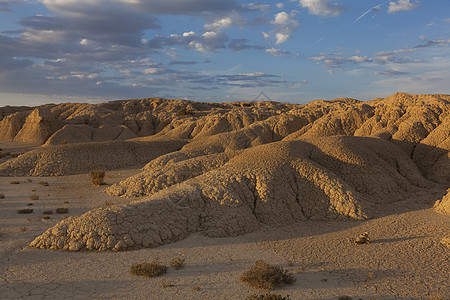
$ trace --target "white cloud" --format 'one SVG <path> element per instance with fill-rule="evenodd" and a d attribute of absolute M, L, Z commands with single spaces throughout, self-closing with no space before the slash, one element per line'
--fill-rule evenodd
<path fill-rule="evenodd" d="M 267 52 L 273 56 L 279 57 L 284 56 L 288 54 L 290 54 L 290 52 L 289 51 L 275 48 L 269 48 L 271 49 L 266 49 L 266 53 Z"/>
<path fill-rule="evenodd" d="M 398 0 L 398 2 L 390 2 L 389 4 L 388 13 L 393 14 L 391 13 L 395 13 L 399 11 L 407 11 L 416 9 L 420 7 L 421 6 L 419 2 L 420 1 L 414 0 L 413 1 L 412 3 L 411 0 Z"/>
<path fill-rule="evenodd" d="M 337 16 L 341 14 L 344 9 L 343 5 L 336 3 L 330 1 L 332 0 L 300 0 L 300 4 L 305 8 L 308 8 L 309 12 L 314 15 L 329 16 Z"/>
<path fill-rule="evenodd" d="M 292 33 L 296 32 L 300 25 L 295 18 L 295 13 L 289 14 L 285 12 L 281 12 L 276 14 L 274 20 L 270 23 L 275 26 L 275 30 L 270 33 L 275 37 L 275 46 L 285 42 L 290 38 Z M 263 32 L 264 38 L 266 38 L 266 34 Z"/>
<path fill-rule="evenodd" d="M 207 31 L 218 31 L 224 28 L 230 28 L 234 26 L 240 27 L 241 28 L 246 27 L 244 26 L 248 24 L 248 20 L 242 16 L 235 12 L 231 14 L 214 20 L 210 23 L 205 25 L 204 28 Z"/>

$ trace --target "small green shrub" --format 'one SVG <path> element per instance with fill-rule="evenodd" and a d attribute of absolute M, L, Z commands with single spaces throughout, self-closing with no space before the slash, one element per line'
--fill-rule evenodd
<path fill-rule="evenodd" d="M 130 271 L 131 275 L 140 276 L 151 277 L 155 277 L 164 275 L 167 271 L 167 267 L 163 265 L 159 264 L 158 260 L 154 258 L 153 262 L 149 263 L 133 264 L 130 269 Z"/>
<path fill-rule="evenodd" d="M 279 294 L 274 294 L 266 293 L 268 294 L 260 295 L 254 294 L 245 298 L 248 300 L 289 300 L 290 298 L 288 294 L 286 297 L 284 297 Z"/>
<path fill-rule="evenodd" d="M 259 259 L 252 268 L 246 271 L 240 276 L 240 280 L 246 283 L 252 287 L 265 290 L 271 290 L 281 286 L 295 282 L 295 277 L 291 274 L 286 271 L 282 268 L 277 266 L 273 266 L 266 263 Z"/>
<path fill-rule="evenodd" d="M 94 170 L 90 172 L 91 179 L 93 184 L 96 186 L 100 186 L 104 184 L 105 171 L 103 170 Z"/>
<path fill-rule="evenodd" d="M 170 266 L 176 268 L 174 269 L 178 270 L 184 267 L 185 259 L 181 257 L 175 257 L 177 258 L 173 258 L 169 263 Z"/>

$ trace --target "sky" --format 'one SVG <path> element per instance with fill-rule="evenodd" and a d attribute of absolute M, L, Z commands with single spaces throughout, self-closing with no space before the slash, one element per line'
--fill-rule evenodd
<path fill-rule="evenodd" d="M 268 100 L 296 103 L 305 103 L 317 99 L 329 99 L 348 97 L 366 101 L 378 97 L 386 97 L 397 92 L 450 94 L 450 0 L 288 0 L 282 1 L 196 0 L 0 0 L 0 105 L 37 105 L 46 103 L 79 102 L 97 103 L 111 100 L 159 97 L 211 102 L 250 100 Z"/>

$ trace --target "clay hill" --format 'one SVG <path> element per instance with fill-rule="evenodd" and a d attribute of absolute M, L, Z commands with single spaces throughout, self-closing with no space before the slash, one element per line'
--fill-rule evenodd
<path fill-rule="evenodd" d="M 415 95 L 399 93 L 386 98 L 363 102 L 353 99 L 317 100 L 304 105 L 267 102 L 200 103 L 182 100 L 151 99 L 116 101 L 96 105 L 84 104 L 47 105 L 34 108 L 0 108 L 0 140 L 33 143 L 43 146 L 0 164 L 0 176 L 56 176 L 86 173 L 95 168 L 112 169 L 140 166 L 142 172 L 105 189 L 107 194 L 137 199 L 129 204 L 95 209 L 80 216 L 67 218 L 35 239 L 30 246 L 41 248 L 72 250 L 121 250 L 155 247 L 182 239 L 192 233 L 199 232 L 212 237 L 235 236 L 269 227 L 276 227 L 306 220 L 360 220 L 388 215 L 398 202 L 407 207 L 421 200 L 416 195 L 439 192 L 443 196 L 435 204 L 437 211 L 449 213 L 450 161 L 450 95 Z"/>

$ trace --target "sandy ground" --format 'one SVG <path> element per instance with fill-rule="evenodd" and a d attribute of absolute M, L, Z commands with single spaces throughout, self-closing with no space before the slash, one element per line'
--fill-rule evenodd
<path fill-rule="evenodd" d="M 440 243 L 441 238 L 449 235 L 450 216 L 436 213 L 431 207 L 441 194 L 437 191 L 415 195 L 424 204 L 413 206 L 407 203 L 400 203 L 386 208 L 387 216 L 367 221 L 357 221 L 303 222 L 281 228 L 270 228 L 235 238 L 209 238 L 194 234 L 184 240 L 158 248 L 124 252 L 68 252 L 32 249 L 27 246 L 35 237 L 67 216 L 78 216 L 95 207 L 125 203 L 130 200 L 106 195 L 101 188 L 92 186 L 88 174 L 62 177 L 30 178 L 0 177 L 0 192 L 6 196 L 0 200 L 0 295 L 1 299 L 172 299 L 242 299 L 251 294 L 265 293 L 251 288 L 237 280 L 243 271 L 250 268 L 258 258 L 270 263 L 282 266 L 294 274 L 297 280 L 294 284 L 272 291 L 283 296 L 290 295 L 290 299 L 335 299 L 346 294 L 356 299 L 449 299 L 450 291 L 448 284 L 450 267 L 449 249 Z M 179 256 L 186 258 L 186 266 L 180 271 L 170 267 L 166 276 L 149 279 L 130 275 L 130 264 L 151 261 L 156 257 L 163 263 L 167 263 L 173 258 Z M 139 172 L 138 168 L 107 172 L 106 183 L 112 184 Z M 367 230 L 372 242 L 367 245 L 356 245 L 348 240 Z M 43 211 L 60 207 L 69 208 L 69 214 L 52 214 L 48 220 L 42 220 Z M 32 214 L 17 214 L 18 209 L 33 208 Z M 32 194 L 40 195 L 38 200 L 29 200 Z M 48 182 L 48 186 L 42 185 L 43 181 Z M 18 180 L 20 184 L 10 184 Z"/>

